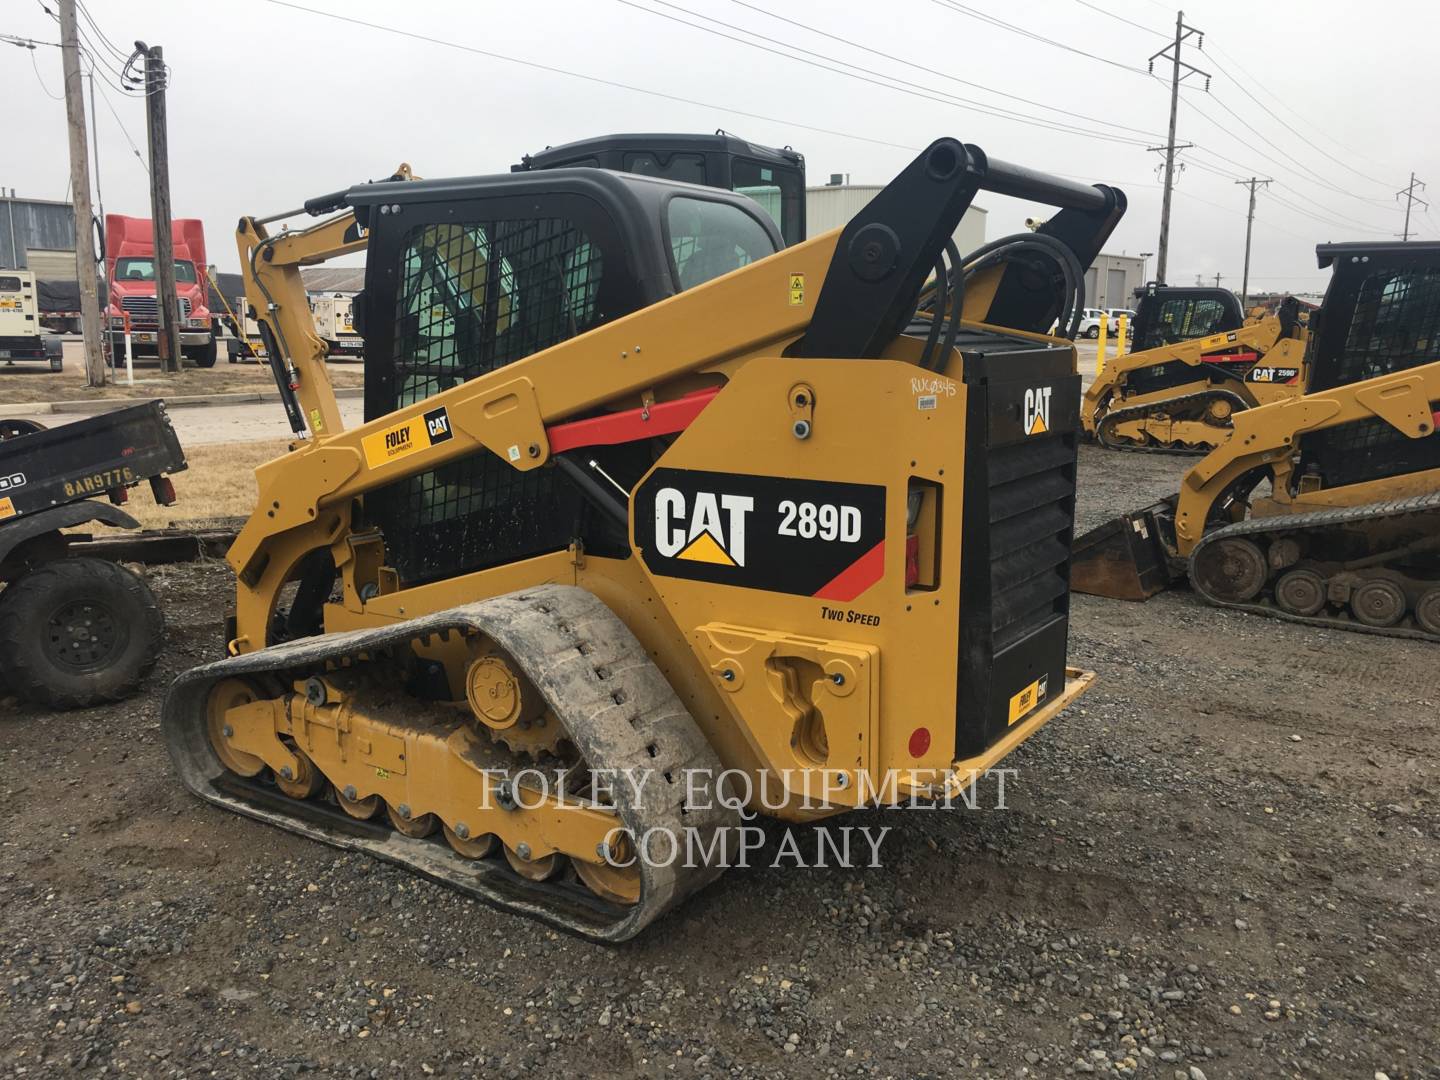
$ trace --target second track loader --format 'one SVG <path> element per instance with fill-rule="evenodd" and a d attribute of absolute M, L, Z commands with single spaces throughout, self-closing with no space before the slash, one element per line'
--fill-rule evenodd
<path fill-rule="evenodd" d="M 1326 244 L 1316 248 L 1320 266 L 1334 269 L 1312 336 L 1308 385 L 1303 396 L 1237 414 L 1229 438 L 1187 472 L 1176 496 L 1102 526 L 1077 540 L 1073 584 L 1077 591 L 1140 601 L 1186 578 L 1208 602 L 1310 624 L 1440 641 L 1440 297 L 1440 242 Z"/>
<path fill-rule="evenodd" d="M 257 471 L 258 506 L 227 555 L 239 581 L 229 656 L 182 674 L 164 703 L 163 734 L 183 782 L 208 802 L 334 845 L 369 852 L 513 911 L 604 941 L 629 938 L 736 861 L 744 809 L 799 821 L 900 800 L 940 800 L 962 791 L 1082 693 L 1091 677 L 1066 665 L 1080 381 L 1072 342 L 1043 333 L 1082 307 L 1084 272 L 1124 212 L 1124 196 L 991 160 L 979 148 L 942 138 L 918 156 L 844 228 L 790 247 L 761 205 L 737 193 L 590 167 L 444 180 L 391 179 L 310 201 L 319 225 L 269 235 L 265 219 L 242 219 L 239 238 L 249 303 L 262 316 L 292 420 L 312 436 Z M 298 267 L 368 247 L 365 288 L 355 307 L 365 341 L 366 423 L 344 430 L 305 303 Z M 981 189 L 1060 206 L 1043 230 L 990 245 L 965 269 L 945 252 L 960 217 Z M 905 334 L 930 274 L 944 283 L 919 336 Z"/>
<path fill-rule="evenodd" d="M 1298 301 L 1287 297 L 1276 314 L 1244 320 L 1237 297 L 1223 289 L 1150 286 L 1140 298 L 1131 353 L 1106 361 L 1081 401 L 1084 432 L 1109 449 L 1169 453 L 1203 453 L 1226 440 L 1237 412 L 1299 395 L 1305 383 L 1306 332 L 1300 321 Z"/>

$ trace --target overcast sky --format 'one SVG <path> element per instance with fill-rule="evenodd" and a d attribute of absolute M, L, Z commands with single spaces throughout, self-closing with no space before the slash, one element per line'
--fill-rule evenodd
<path fill-rule="evenodd" d="M 526 151 L 614 131 L 730 131 L 760 143 L 793 146 L 805 154 L 811 184 L 843 171 L 855 182 L 886 182 L 931 139 L 948 135 L 979 144 L 992 156 L 1125 189 L 1130 207 L 1107 250 L 1133 254 L 1156 249 L 1161 195 L 1156 170 L 1167 121 L 1168 86 L 1145 74 L 1146 59 L 1173 35 L 1175 11 L 1158 0 L 904 0 L 782 4 L 753 0 L 534 0 L 525 3 L 355 0 L 303 0 L 304 7 L 261 0 L 85 0 L 96 25 L 125 53 L 136 39 L 162 45 L 173 76 L 168 102 L 174 210 L 205 221 L 212 262 L 236 270 L 232 226 L 241 213 L 263 214 L 389 171 L 402 159 L 427 177 L 504 171 Z M 1197 147 L 1183 153 L 1172 224 L 1169 281 L 1189 285 L 1199 274 L 1239 289 L 1247 194 L 1234 177 L 1274 178 L 1258 198 L 1251 289 L 1320 290 L 1326 279 L 1312 257 L 1316 241 L 1388 237 L 1401 231 L 1403 208 L 1393 197 L 1414 170 L 1440 193 L 1440 146 L 1433 138 L 1433 109 L 1440 100 L 1440 4 L 1405 0 L 1278 2 L 1274 0 L 1192 0 L 1185 20 L 1205 32 L 1203 53 L 1186 45 L 1184 59 L 1214 75 L 1208 96 L 1197 77 L 1182 94 L 1178 136 Z M 68 182 L 65 118 L 58 49 L 24 50 L 0 44 L 0 98 L 8 103 L 0 184 L 25 196 L 61 199 Z M 143 152 L 144 101 L 122 96 L 113 72 L 97 101 L 104 209 L 148 217 L 147 176 L 111 108 Z M 3 0 L 0 32 L 55 43 L 59 28 L 37 0 Z M 990 238 L 1019 230 L 1035 206 L 984 194 Z M 1421 238 L 1440 239 L 1440 211 L 1416 210 L 1411 229 Z M 1046 126 L 982 112 L 958 98 L 1042 120 Z M 433 41 L 337 20 L 315 12 L 339 13 Z"/>

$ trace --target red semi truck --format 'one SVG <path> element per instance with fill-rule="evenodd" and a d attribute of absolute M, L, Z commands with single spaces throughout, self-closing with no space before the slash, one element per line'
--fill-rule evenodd
<path fill-rule="evenodd" d="M 129 319 L 134 356 L 157 356 L 158 309 L 152 220 L 107 214 L 105 236 L 109 298 L 107 311 L 114 357 L 124 357 L 125 316 Z M 203 225 L 199 219 L 174 219 L 172 227 L 176 285 L 179 304 L 179 333 L 183 355 L 200 367 L 213 367 L 217 353 L 215 329 L 208 303 L 209 288 Z"/>

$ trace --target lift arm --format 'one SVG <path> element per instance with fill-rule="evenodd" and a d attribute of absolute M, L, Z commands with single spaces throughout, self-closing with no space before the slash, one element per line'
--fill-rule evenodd
<path fill-rule="evenodd" d="M 369 240 L 351 210 L 304 229 L 270 235 L 265 225 L 305 212 L 317 217 L 340 207 L 344 192 L 309 200 L 302 209 L 262 218 L 244 217 L 237 226 L 237 243 L 248 302 L 254 310 L 275 380 L 292 427 L 298 435 L 307 429 L 317 437 L 341 432 L 343 425 L 326 364 L 327 347 L 316 333 L 300 268 L 364 250 Z M 401 163 L 391 180 L 413 180 L 409 165 Z"/>

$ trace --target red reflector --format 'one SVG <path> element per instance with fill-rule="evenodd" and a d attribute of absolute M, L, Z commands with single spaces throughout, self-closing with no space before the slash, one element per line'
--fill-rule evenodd
<path fill-rule="evenodd" d="M 917 585 L 920 577 L 919 570 L 919 540 L 917 535 L 911 534 L 906 537 L 905 560 L 905 576 L 904 581 L 907 588 Z"/>
<path fill-rule="evenodd" d="M 927 727 L 919 727 L 913 731 L 909 739 L 908 747 L 911 757 L 920 758 L 929 750 L 931 743 L 931 735 Z"/>
<path fill-rule="evenodd" d="M 114 488 L 109 489 L 107 493 L 110 501 L 113 505 L 122 505 L 128 502 L 128 489 L 124 486 L 119 486 Z"/>
<path fill-rule="evenodd" d="M 171 478 L 167 476 L 151 477 L 151 484 L 152 496 L 157 504 L 163 506 L 170 506 L 176 502 L 177 498 Z"/>

